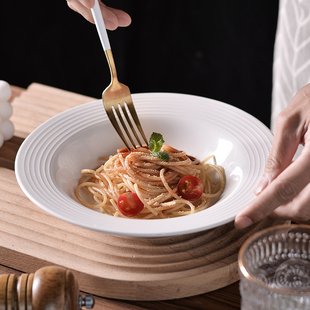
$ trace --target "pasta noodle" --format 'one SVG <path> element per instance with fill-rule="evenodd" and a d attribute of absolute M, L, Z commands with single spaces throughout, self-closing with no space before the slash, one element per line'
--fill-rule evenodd
<path fill-rule="evenodd" d="M 139 148 L 135 149 L 130 152 L 126 149 L 118 150 L 118 153 L 107 159 L 105 163 L 95 170 L 87 169 L 81 170 L 82 176 L 76 189 L 76 195 L 79 201 L 86 207 L 114 216 L 125 217 L 119 210 L 117 203 L 120 195 L 126 192 L 136 193 L 144 206 L 143 210 L 133 218 L 152 219 L 174 217 L 191 214 L 208 208 L 212 203 L 213 199 L 218 198 L 222 193 L 224 189 L 226 180 L 223 167 L 216 164 L 213 154 L 201 162 L 182 151 L 179 151 L 167 145 L 163 145 L 162 149 L 169 154 L 169 160 L 166 162 L 155 156 L 151 155 L 151 151 L 147 148 Z M 178 192 L 178 181 L 185 176 L 194 176 L 199 178 L 203 184 L 203 192 L 201 196 L 198 200 L 192 201 L 187 200 L 181 197 Z M 213 159 L 213 164 L 207 163 Z M 87 198 L 87 193 L 92 196 Z"/>

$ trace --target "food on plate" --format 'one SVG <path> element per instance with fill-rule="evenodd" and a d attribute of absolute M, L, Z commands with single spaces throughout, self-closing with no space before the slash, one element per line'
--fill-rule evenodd
<path fill-rule="evenodd" d="M 148 219 L 155 219 L 175 217 L 191 214 L 205 209 L 211 206 L 215 199 L 219 198 L 224 190 L 226 181 L 224 168 L 216 163 L 213 154 L 201 162 L 197 159 L 164 143 L 162 135 L 154 132 L 150 139 L 149 147 L 139 147 L 130 151 L 126 148 L 117 150 L 116 154 L 105 159 L 105 163 L 96 169 L 82 169 L 82 176 L 76 189 L 76 195 L 79 201 L 85 206 L 113 216 Z M 213 159 L 213 164 L 209 163 Z"/>

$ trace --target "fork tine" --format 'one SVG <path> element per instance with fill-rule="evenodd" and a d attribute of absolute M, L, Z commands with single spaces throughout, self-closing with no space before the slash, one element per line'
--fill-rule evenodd
<path fill-rule="evenodd" d="M 128 114 L 126 110 L 125 104 L 128 105 L 125 103 L 122 104 L 118 104 L 118 105 L 117 109 L 113 104 L 112 109 L 107 109 L 106 111 L 109 119 L 112 124 L 126 146 L 128 150 L 130 150 L 130 146 L 129 146 L 128 142 L 123 134 L 123 131 L 122 131 L 116 118 L 117 115 L 117 117 L 122 126 L 122 127 L 131 143 L 133 148 L 136 148 L 136 144 L 132 138 L 127 126 L 126 125 L 123 118 L 122 114 L 122 112 L 126 119 L 126 120 L 138 143 L 141 147 L 143 146 L 138 135 L 137 134 Z M 129 111 L 129 107 L 127 106 L 127 107 Z M 133 119 L 132 115 L 131 116 Z"/>
<path fill-rule="evenodd" d="M 125 123 L 121 114 L 121 111 L 125 116 L 127 121 L 131 129 L 134 130 L 131 123 L 129 118 L 125 109 L 123 109 L 122 104 L 119 104 L 117 108 L 113 106 L 120 122 L 121 123 L 124 130 L 134 149 L 135 148 L 136 148 L 135 142 L 133 140 Z"/>
<path fill-rule="evenodd" d="M 123 134 L 122 130 L 121 130 L 115 117 L 115 115 L 113 109 L 106 109 L 106 112 L 108 117 L 114 128 L 120 137 L 121 139 L 124 143 L 129 151 L 130 151 L 130 147 L 128 143 Z"/>
<path fill-rule="evenodd" d="M 130 96 L 128 100 L 129 101 L 126 101 L 127 106 L 130 113 L 141 135 L 143 139 L 147 146 L 148 146 L 148 141 L 145 135 L 143 130 L 139 119 L 134 106 L 131 96 Z M 141 143 L 140 144 L 142 147 Z"/>
<path fill-rule="evenodd" d="M 143 146 L 138 136 L 129 116 L 128 113 L 130 114 L 130 111 L 129 111 L 127 112 L 126 106 L 128 109 L 128 107 L 125 101 L 122 106 L 122 104 L 119 105 L 119 110 L 120 108 L 125 117 L 130 128 L 136 139 L 136 140 L 140 146 L 141 147 Z M 132 139 L 129 133 L 126 132 L 128 136 L 132 143 Z M 125 131 L 127 130 L 125 129 L 124 129 Z M 135 145 L 134 147 L 136 148 Z"/>
<path fill-rule="evenodd" d="M 129 116 L 130 115 L 134 122 L 147 146 L 148 146 L 148 142 L 144 133 L 133 103 L 128 105 L 126 101 L 122 102 L 124 103 L 119 103 L 116 108 L 113 104 L 110 110 L 106 108 L 106 112 L 110 121 L 130 152 L 130 148 L 126 139 L 123 134 L 123 133 L 116 118 L 117 117 L 122 126 L 122 127 L 131 143 L 132 147 L 136 149 L 136 144 L 133 139 L 129 131 L 127 126 L 124 121 L 123 116 L 124 115 L 128 125 L 136 139 L 137 143 L 140 147 L 144 147 L 135 129 Z M 127 101 L 129 101 L 127 97 Z M 132 96 L 127 96 L 130 97 Z"/>

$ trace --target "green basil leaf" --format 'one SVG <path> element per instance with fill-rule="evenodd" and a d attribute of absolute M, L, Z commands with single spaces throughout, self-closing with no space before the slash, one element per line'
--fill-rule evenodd
<path fill-rule="evenodd" d="M 149 145 L 149 149 L 153 152 L 159 152 L 162 147 L 162 146 L 164 142 L 163 136 L 161 134 L 153 132 L 150 138 Z"/>
<path fill-rule="evenodd" d="M 152 152 L 151 155 L 154 156 L 155 156 L 161 159 L 161 160 L 166 162 L 169 161 L 169 154 L 166 152 L 158 151 L 160 152 Z"/>

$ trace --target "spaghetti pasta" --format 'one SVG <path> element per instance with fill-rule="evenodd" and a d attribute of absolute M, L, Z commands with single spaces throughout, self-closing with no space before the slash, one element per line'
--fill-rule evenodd
<path fill-rule="evenodd" d="M 118 197 L 122 194 L 128 192 L 136 193 L 139 198 L 144 205 L 142 211 L 133 218 L 153 219 L 175 217 L 194 213 L 210 207 L 214 198 L 218 198 L 222 193 L 224 189 L 226 180 L 224 170 L 222 166 L 216 164 L 213 154 L 201 162 L 182 151 L 179 151 L 167 145 L 163 145 L 162 150 L 169 154 L 169 161 L 164 161 L 157 157 L 152 155 L 148 148 L 140 147 L 129 152 L 127 149 L 118 150 L 116 154 L 107 159 L 105 163 L 95 170 L 87 169 L 81 170 L 82 176 L 76 189 L 76 195 L 79 201 L 86 207 L 114 216 L 125 217 L 118 209 Z M 203 192 L 200 198 L 194 201 L 190 201 L 181 197 L 178 192 L 178 183 L 183 176 L 193 176 L 198 178 L 202 181 L 203 187 Z M 208 163 L 213 159 L 214 164 Z M 91 197 L 87 197 L 87 193 L 91 195 Z"/>

